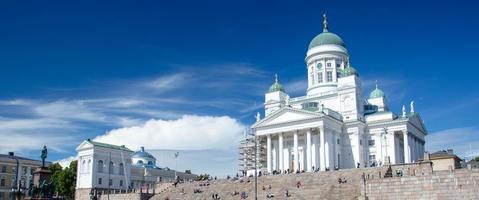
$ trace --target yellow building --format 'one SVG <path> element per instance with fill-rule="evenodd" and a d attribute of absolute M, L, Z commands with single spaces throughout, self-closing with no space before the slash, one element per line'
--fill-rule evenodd
<path fill-rule="evenodd" d="M 42 166 L 42 161 L 16 156 L 15 156 L 13 152 L 9 152 L 9 154 L 0 154 L 0 200 L 5 200 L 10 199 L 12 194 L 12 190 L 16 188 L 20 188 L 25 193 L 27 192 L 33 180 L 33 171 L 37 168 Z"/>
<path fill-rule="evenodd" d="M 454 154 L 452 149 L 447 149 L 449 150 L 444 150 L 435 152 L 431 154 L 430 155 L 430 160 L 432 163 L 433 169 L 434 171 L 447 170 L 453 170 L 461 167 L 460 163 L 461 159 L 456 155 Z"/>

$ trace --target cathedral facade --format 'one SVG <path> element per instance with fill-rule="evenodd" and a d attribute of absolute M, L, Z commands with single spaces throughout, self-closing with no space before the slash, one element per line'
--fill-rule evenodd
<path fill-rule="evenodd" d="M 350 56 L 343 40 L 337 35 L 329 31 L 326 16 L 324 16 L 323 31 L 311 41 L 305 59 L 307 70 L 308 87 L 305 96 L 295 97 L 290 97 L 279 82 L 278 76 L 265 95 L 264 111 L 265 117 L 261 119 L 258 112 L 256 123 L 250 127 L 264 152 L 259 154 L 262 168 L 269 172 L 289 170 L 298 171 L 313 171 L 313 169 L 325 170 L 337 168 L 341 169 L 380 165 L 384 163 L 386 158 L 393 164 L 408 163 L 421 159 L 424 152 L 425 138 L 427 131 L 418 113 L 414 111 L 414 102 L 410 103 L 408 112 L 403 104 L 401 114 L 396 114 L 390 111 L 385 93 L 377 86 L 364 100 L 359 73 L 350 63 Z"/>

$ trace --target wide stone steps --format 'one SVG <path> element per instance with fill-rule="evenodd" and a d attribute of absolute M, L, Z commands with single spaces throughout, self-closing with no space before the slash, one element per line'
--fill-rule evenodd
<path fill-rule="evenodd" d="M 279 175 L 274 175 L 258 177 L 258 199 L 265 199 L 268 193 L 275 195 L 274 199 L 296 199 L 300 200 L 323 199 L 356 199 L 360 196 L 361 188 L 361 176 L 363 171 L 351 169 L 345 170 L 311 173 Z M 234 191 L 241 192 L 245 191 L 248 195 L 248 199 L 253 199 L 254 193 L 254 178 L 249 178 L 250 182 L 245 182 L 226 180 L 209 181 L 210 186 L 199 186 L 200 182 L 183 183 L 176 187 L 171 187 L 163 192 L 152 197 L 153 200 L 162 200 L 167 197 L 171 200 L 180 200 L 189 199 L 193 200 L 212 199 L 212 194 L 217 193 L 221 199 L 239 199 L 239 195 L 232 196 Z M 195 188 L 199 188 L 204 192 L 195 194 L 192 192 Z M 342 184 L 337 183 L 339 178 L 344 178 L 347 182 Z M 291 196 L 288 198 L 285 197 L 285 190 L 288 190 Z M 296 185 L 298 181 L 302 184 L 298 189 Z M 182 188 L 184 191 L 183 195 L 181 192 Z M 265 190 L 262 189 L 264 185 Z M 267 188 L 271 186 L 270 190 Z"/>

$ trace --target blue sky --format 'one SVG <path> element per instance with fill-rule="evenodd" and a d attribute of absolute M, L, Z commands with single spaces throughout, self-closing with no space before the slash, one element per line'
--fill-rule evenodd
<path fill-rule="evenodd" d="M 215 1 L 133 1 L 85 1 L 80 3 L 60 1 L 2 1 L 0 5 L 0 135 L 3 141 L 0 145 L 0 153 L 14 151 L 21 155 L 35 157 L 44 143 L 52 148 L 50 160 L 66 158 L 75 154 L 75 147 L 84 139 L 133 130 L 143 133 L 157 135 L 159 139 L 147 144 L 147 149 L 179 149 L 183 151 L 211 151 L 223 157 L 222 173 L 229 173 L 236 166 L 235 141 L 242 136 L 238 131 L 252 123 L 256 112 L 261 110 L 264 93 L 272 82 L 274 73 L 278 73 L 281 82 L 291 96 L 303 95 L 306 87 L 306 71 L 304 59 L 308 44 L 313 37 L 322 31 L 322 13 L 327 12 L 330 30 L 343 38 L 350 52 L 352 65 L 359 71 L 366 96 L 371 90 L 376 79 L 387 95 L 391 109 L 399 114 L 402 105 L 413 100 L 430 133 L 428 144 L 429 150 L 452 148 L 464 156 L 471 145 L 476 153 L 479 142 L 479 127 L 476 115 L 479 111 L 479 90 L 476 85 L 478 69 L 477 56 L 479 18 L 474 1 L 400 1 L 394 2 L 372 1 L 239 1 L 235 2 Z M 215 123 L 210 129 L 189 130 L 192 122 Z M 164 139 L 176 134 L 193 139 L 186 141 Z M 172 127 L 183 127 L 190 132 L 176 133 Z M 134 149 L 139 147 L 141 140 L 129 145 Z M 197 168 L 198 171 L 221 171 L 216 169 Z M 187 148 L 188 141 L 194 143 L 194 148 Z M 173 133 L 155 132 L 156 129 Z M 159 162 L 170 166 L 172 162 Z"/>

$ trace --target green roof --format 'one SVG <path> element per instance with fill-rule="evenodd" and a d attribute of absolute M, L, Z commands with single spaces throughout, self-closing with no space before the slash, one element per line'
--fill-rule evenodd
<path fill-rule="evenodd" d="M 376 87 L 376 89 L 375 89 L 370 93 L 369 98 L 370 99 L 376 98 L 385 97 L 385 93 L 381 90 Z"/>
<path fill-rule="evenodd" d="M 93 145 L 97 147 L 102 147 L 107 148 L 120 150 L 133 152 L 133 151 L 129 149 L 124 145 L 120 145 L 122 146 L 115 145 L 104 143 L 93 141 L 89 139 L 86 141 Z"/>
<path fill-rule="evenodd" d="M 278 77 L 276 73 L 275 77 L 275 81 L 270 87 L 268 91 L 269 92 L 273 92 L 280 91 L 285 92 L 285 91 L 282 85 L 278 82 Z"/>
<path fill-rule="evenodd" d="M 358 74 L 357 70 L 350 66 L 346 67 L 345 69 L 341 70 L 341 77 L 345 77 L 347 76 L 354 75 L 358 76 Z"/>
<path fill-rule="evenodd" d="M 330 44 L 337 45 L 344 47 L 346 47 L 346 46 L 343 40 L 337 35 L 333 33 L 328 31 L 328 25 L 326 15 L 323 15 L 324 19 L 323 24 L 323 32 L 319 34 L 315 37 L 313 39 L 310 43 L 308 49 L 309 49 L 313 48 L 317 46 Z"/>
<path fill-rule="evenodd" d="M 343 40 L 337 35 L 333 33 L 329 32 L 323 32 L 316 36 L 310 43 L 308 49 L 311 49 L 318 46 L 323 45 L 331 44 L 346 47 L 346 46 Z"/>

